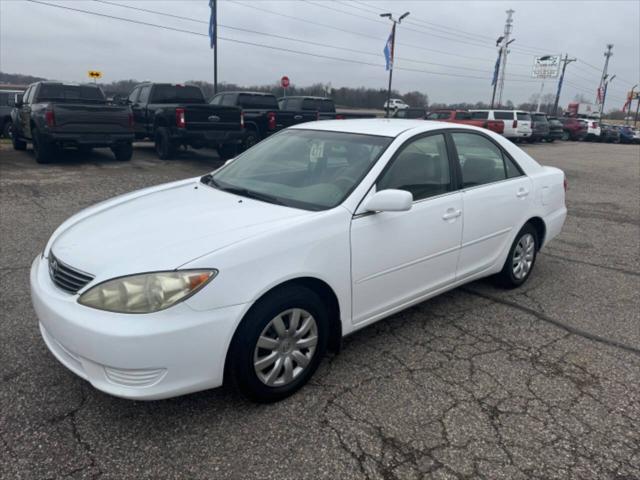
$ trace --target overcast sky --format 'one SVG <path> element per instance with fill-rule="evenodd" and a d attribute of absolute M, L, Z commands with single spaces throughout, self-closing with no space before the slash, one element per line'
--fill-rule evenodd
<path fill-rule="evenodd" d="M 391 12 L 396 16 L 410 10 L 411 14 L 398 28 L 394 87 L 403 92 L 417 90 L 428 94 L 431 102 L 490 101 L 492 72 L 496 57 L 495 39 L 502 33 L 508 7 L 515 9 L 512 37 L 516 39 L 508 59 L 504 99 L 522 103 L 540 91 L 540 82 L 530 79 L 534 55 L 568 53 L 579 60 L 568 66 L 561 104 L 565 104 L 580 92 L 593 99 L 600 78 L 606 43 L 614 44 L 609 73 L 617 75 L 609 89 L 607 106 L 622 105 L 626 91 L 640 80 L 640 1 L 461 1 L 385 0 L 218 0 L 219 36 L 256 44 L 250 45 L 219 39 L 219 80 L 247 85 L 272 83 L 286 73 L 294 84 L 305 85 L 320 82 L 338 86 L 386 88 L 388 79 L 382 52 L 391 24 L 376 13 Z M 209 16 L 208 0 L 109 0 L 112 5 L 90 0 L 37 0 L 49 3 L 199 33 L 203 36 L 157 28 L 19 0 L 0 0 L 0 72 L 28 74 L 66 81 L 85 81 L 87 69 L 102 70 L 105 81 L 128 79 L 180 82 L 188 80 L 212 80 L 212 55 L 206 35 Z M 192 21 L 119 7 L 115 3 L 196 19 Z M 345 61 L 271 49 L 266 46 L 339 58 Z M 545 93 L 555 93 L 556 80 L 546 81 Z M 242 31 L 237 28 L 291 38 L 286 39 Z M 327 45 L 313 45 L 295 40 Z"/>

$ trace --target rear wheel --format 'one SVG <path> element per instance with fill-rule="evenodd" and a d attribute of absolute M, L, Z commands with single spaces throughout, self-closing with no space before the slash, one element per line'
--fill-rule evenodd
<path fill-rule="evenodd" d="M 172 143 L 169 133 L 168 129 L 164 127 L 158 127 L 156 131 L 155 138 L 155 149 L 157 154 L 160 159 L 166 160 L 170 159 L 175 156 L 176 150 L 176 145 Z"/>
<path fill-rule="evenodd" d="M 12 123 L 11 120 L 6 120 L 3 125 L 2 128 L 2 136 L 5 138 L 11 138 Z"/>
<path fill-rule="evenodd" d="M 536 229 L 530 224 L 526 224 L 517 235 L 512 245 L 502 270 L 497 276 L 498 282 L 504 287 L 509 289 L 518 287 L 525 283 L 529 277 L 534 266 L 539 246 Z"/>
<path fill-rule="evenodd" d="M 44 164 L 51 163 L 55 150 L 54 145 L 47 141 L 43 139 L 39 131 L 36 128 L 32 129 L 33 143 L 33 147 L 35 158 L 37 163 Z"/>
<path fill-rule="evenodd" d="M 228 355 L 229 366 L 228 374 L 241 392 L 250 399 L 259 402 L 273 402 L 286 398 L 302 387 L 314 373 L 326 351 L 329 325 L 327 309 L 319 297 L 312 290 L 299 286 L 290 286 L 273 292 L 262 299 L 248 312 L 235 333 Z"/>
<path fill-rule="evenodd" d="M 252 129 L 248 129 L 246 132 L 244 140 L 242 144 L 242 150 L 246 150 L 250 148 L 259 142 L 258 132 Z"/>
<path fill-rule="evenodd" d="M 13 149 L 17 151 L 22 151 L 26 150 L 27 146 L 26 142 L 18 138 L 17 133 L 18 132 L 12 132 L 12 136 L 11 137 L 12 141 Z"/>
<path fill-rule="evenodd" d="M 221 160 L 226 160 L 235 157 L 237 153 L 238 147 L 234 144 L 225 144 L 218 147 L 217 151 L 219 156 Z"/>
<path fill-rule="evenodd" d="M 127 143 L 116 146 L 111 149 L 117 161 L 130 161 L 132 157 L 133 153 L 133 147 L 131 143 Z"/>

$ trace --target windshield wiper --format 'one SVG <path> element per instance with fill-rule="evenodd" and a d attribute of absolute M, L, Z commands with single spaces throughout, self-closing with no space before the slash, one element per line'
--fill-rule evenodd
<path fill-rule="evenodd" d="M 208 174 L 201 177 L 200 181 L 205 184 L 226 192 L 274 204 L 286 206 L 286 204 L 274 196 L 267 194 L 246 189 L 241 187 L 223 186 L 215 181 L 212 174 Z"/>

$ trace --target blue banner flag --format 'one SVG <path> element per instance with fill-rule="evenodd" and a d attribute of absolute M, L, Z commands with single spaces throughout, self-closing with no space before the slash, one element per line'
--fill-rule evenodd
<path fill-rule="evenodd" d="M 492 86 L 496 84 L 498 78 L 499 70 L 499 65 L 501 60 L 501 56 L 502 50 L 500 50 L 499 53 L 494 69 L 494 73 L 493 78 L 491 84 Z"/>
<path fill-rule="evenodd" d="M 211 49 L 215 48 L 216 44 L 216 27 L 217 19 L 215 18 L 216 6 L 216 0 L 209 0 L 209 4 L 211 12 L 210 14 L 209 29 L 210 47 Z"/>
<path fill-rule="evenodd" d="M 394 42 L 395 24 L 391 33 L 386 43 L 383 51 L 385 56 L 386 66 L 386 71 L 390 70 L 393 66 L 393 56 Z"/>

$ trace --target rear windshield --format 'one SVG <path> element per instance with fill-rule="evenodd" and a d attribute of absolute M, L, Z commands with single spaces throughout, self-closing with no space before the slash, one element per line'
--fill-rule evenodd
<path fill-rule="evenodd" d="M 100 88 L 92 86 L 85 86 L 54 84 L 42 84 L 37 95 L 37 101 L 71 101 L 94 102 L 105 102 L 105 98 L 103 93 Z"/>
<path fill-rule="evenodd" d="M 495 113 L 494 111 L 494 118 L 500 120 L 510 120 L 514 118 L 513 113 L 513 112 L 496 111 Z"/>
<path fill-rule="evenodd" d="M 471 118 L 474 119 L 488 119 L 488 112 L 471 112 Z"/>
<path fill-rule="evenodd" d="M 517 120 L 526 121 L 531 121 L 531 115 L 527 113 L 523 113 L 519 112 L 517 114 Z"/>
<path fill-rule="evenodd" d="M 302 110 L 310 110 L 322 112 L 334 112 L 335 110 L 334 105 L 332 100 L 326 99 L 317 99 L 305 98 L 302 103 Z"/>
<path fill-rule="evenodd" d="M 547 122 L 547 118 L 545 115 L 539 114 L 533 114 L 532 117 L 534 121 L 539 122 Z M 517 118 L 520 119 L 520 117 Z"/>
<path fill-rule="evenodd" d="M 432 120 L 449 119 L 450 117 L 450 112 L 434 112 L 428 115 L 427 119 Z"/>
<path fill-rule="evenodd" d="M 271 109 L 278 110 L 278 103 L 274 95 L 263 95 L 247 94 L 243 93 L 238 95 L 237 105 L 243 108 L 264 109 Z"/>
<path fill-rule="evenodd" d="M 193 86 L 167 85 L 157 85 L 153 87 L 150 103 L 165 104 L 181 103 L 184 104 L 200 104 L 205 103 L 204 97 L 199 87 Z"/>

